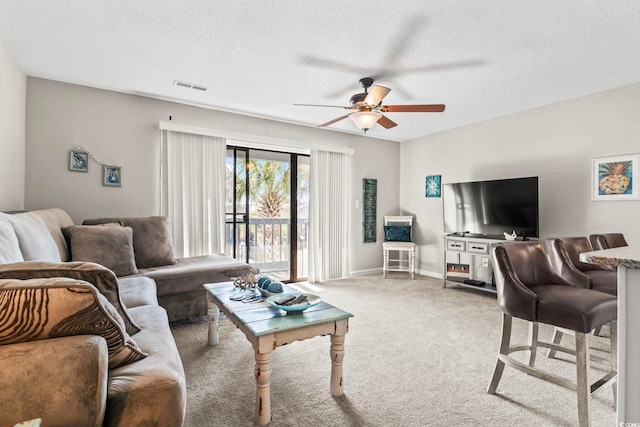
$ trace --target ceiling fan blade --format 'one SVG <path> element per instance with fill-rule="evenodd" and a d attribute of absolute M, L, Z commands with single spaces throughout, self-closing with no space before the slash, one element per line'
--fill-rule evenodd
<path fill-rule="evenodd" d="M 295 106 L 303 106 L 322 107 L 340 108 L 347 109 L 352 109 L 352 107 L 342 106 L 337 105 L 333 105 L 313 104 L 292 104 Z"/>
<path fill-rule="evenodd" d="M 327 59 L 309 55 L 303 55 L 298 58 L 299 62 L 303 64 L 327 69 L 340 71 L 357 74 L 362 74 L 366 73 L 366 70 L 358 66 L 356 66 L 342 62 L 330 59 Z"/>
<path fill-rule="evenodd" d="M 385 112 L 441 112 L 445 110 L 445 104 L 419 104 L 417 105 L 388 105 L 380 107 L 380 111 Z"/>
<path fill-rule="evenodd" d="M 391 89 L 381 86 L 375 85 L 371 87 L 371 88 L 363 102 L 370 106 L 375 106 L 379 105 L 382 100 L 391 90 Z"/>
<path fill-rule="evenodd" d="M 348 117 L 349 117 L 350 114 L 348 114 L 332 120 L 328 122 L 318 125 L 318 127 L 325 127 L 332 124 L 342 120 Z"/>
<path fill-rule="evenodd" d="M 397 126 L 397 123 L 394 122 L 387 117 L 383 115 L 382 116 L 378 121 L 377 123 L 387 129 Z"/>

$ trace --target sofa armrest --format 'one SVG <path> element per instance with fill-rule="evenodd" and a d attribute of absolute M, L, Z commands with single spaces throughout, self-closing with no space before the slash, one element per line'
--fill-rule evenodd
<path fill-rule="evenodd" d="M 43 425 L 55 424 L 61 426 L 101 426 L 105 415 L 107 392 L 108 364 L 108 354 L 106 342 L 102 337 L 83 335 L 41 340 L 0 346 L 0 388 L 3 392 L 3 397 L 0 401 L 0 425 L 11 425 L 28 419 L 41 418 Z"/>

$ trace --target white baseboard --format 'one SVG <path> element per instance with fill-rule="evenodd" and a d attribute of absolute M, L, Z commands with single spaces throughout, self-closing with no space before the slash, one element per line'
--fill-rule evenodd
<path fill-rule="evenodd" d="M 350 277 L 368 276 L 369 275 L 379 274 L 382 275 L 382 267 L 378 268 L 364 270 L 354 271 L 350 272 Z M 424 270 L 419 269 L 416 273 L 420 275 L 431 277 L 438 279 L 443 279 L 442 273 L 435 272 Z"/>
<path fill-rule="evenodd" d="M 350 272 L 350 277 L 368 276 L 369 275 L 379 274 L 382 275 L 382 269 L 381 267 L 379 268 L 370 269 L 364 270 L 354 271 Z"/>
<path fill-rule="evenodd" d="M 425 270 L 421 270 L 419 269 L 417 273 L 421 275 L 422 275 L 439 279 L 443 279 L 443 274 L 441 273 L 434 272 Z"/>

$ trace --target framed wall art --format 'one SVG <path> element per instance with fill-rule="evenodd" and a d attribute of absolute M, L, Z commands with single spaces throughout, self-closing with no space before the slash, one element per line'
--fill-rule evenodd
<path fill-rule="evenodd" d="M 366 243 L 376 242 L 377 209 L 377 179 L 364 179 L 363 181 L 363 216 L 362 220 L 363 226 L 363 242 Z"/>
<path fill-rule="evenodd" d="M 70 150 L 69 155 L 69 167 L 68 165 L 70 171 L 81 172 L 88 172 L 89 162 L 89 153 L 85 151 L 74 150 Z"/>
<path fill-rule="evenodd" d="M 592 169 L 592 200 L 598 201 L 621 200 L 638 200 L 640 194 L 638 190 L 639 168 L 640 155 L 636 154 L 632 155 L 624 155 L 611 157 L 597 158 L 593 160 Z"/>
<path fill-rule="evenodd" d="M 426 177 L 425 192 L 425 197 L 429 198 L 434 197 L 438 198 L 441 197 L 441 175 L 432 175 Z"/>
<path fill-rule="evenodd" d="M 107 165 L 103 165 L 103 186 L 110 186 L 121 187 L 121 167 L 117 166 Z"/>

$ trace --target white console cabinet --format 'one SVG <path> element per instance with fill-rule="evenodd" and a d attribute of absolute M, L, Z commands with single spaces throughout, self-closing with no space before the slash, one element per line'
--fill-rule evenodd
<path fill-rule="evenodd" d="M 505 240 L 492 239 L 477 237 L 466 237 L 460 236 L 444 235 L 444 255 L 443 286 L 446 287 L 448 282 L 454 283 L 458 285 L 489 292 L 495 293 L 496 289 L 493 283 L 493 278 L 491 265 L 489 257 L 492 243 L 505 242 Z M 468 283 L 474 281 L 479 282 L 484 282 L 479 285 Z"/>

